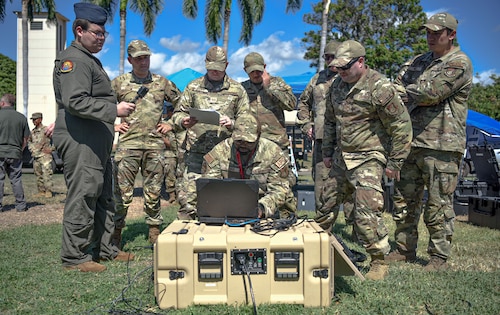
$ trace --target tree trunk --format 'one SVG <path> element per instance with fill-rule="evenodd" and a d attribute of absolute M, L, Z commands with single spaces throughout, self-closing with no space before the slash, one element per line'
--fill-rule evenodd
<path fill-rule="evenodd" d="M 323 0 L 323 7 L 322 20 L 321 35 L 320 48 L 318 68 L 317 70 L 318 72 L 324 69 L 325 66 L 323 57 L 326 44 L 327 35 L 328 31 L 328 17 L 330 2 L 330 0 Z"/>
<path fill-rule="evenodd" d="M 119 75 L 120 75 L 124 73 L 124 66 L 125 54 L 126 26 L 126 17 L 127 13 L 126 9 L 124 10 L 120 10 L 120 56 Z"/>
<path fill-rule="evenodd" d="M 229 31 L 231 10 L 227 8 L 226 8 L 224 12 L 224 27 L 223 44 L 223 48 L 226 53 L 226 57 L 228 55 L 228 51 Z"/>

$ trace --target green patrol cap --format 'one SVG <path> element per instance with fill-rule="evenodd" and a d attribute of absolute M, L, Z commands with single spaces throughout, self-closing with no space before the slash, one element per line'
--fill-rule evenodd
<path fill-rule="evenodd" d="M 151 52 L 148 46 L 145 41 L 139 40 L 134 40 L 129 43 L 127 50 L 128 55 L 129 55 L 134 58 L 137 57 L 145 55 L 151 55 Z"/>
<path fill-rule="evenodd" d="M 212 46 L 207 52 L 205 61 L 206 63 L 206 69 L 208 70 L 212 70 L 225 71 L 227 63 L 227 58 L 224 49 L 218 46 Z"/>
<path fill-rule="evenodd" d="M 248 75 L 249 74 L 254 71 L 259 71 L 263 72 L 264 70 L 264 65 L 265 65 L 263 57 L 259 53 L 255 52 L 250 52 L 244 59 L 244 68 Z"/>
<path fill-rule="evenodd" d="M 255 116 L 248 114 L 243 114 L 236 119 L 232 136 L 233 140 L 238 141 L 256 142 L 260 135 L 260 124 Z"/>
<path fill-rule="evenodd" d="M 440 13 L 438 13 L 430 17 L 427 21 L 421 28 L 421 29 L 426 28 L 433 31 L 438 31 L 447 28 L 452 30 L 456 30 L 457 29 L 458 21 L 454 16 L 448 13 L 444 12 Z"/>
<path fill-rule="evenodd" d="M 364 47 L 358 42 L 353 40 L 348 40 L 341 43 L 338 47 L 335 58 L 328 66 L 343 67 L 355 58 L 365 56 L 366 52 Z"/>

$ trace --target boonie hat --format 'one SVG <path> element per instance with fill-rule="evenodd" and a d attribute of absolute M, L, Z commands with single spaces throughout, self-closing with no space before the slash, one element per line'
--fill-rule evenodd
<path fill-rule="evenodd" d="M 145 41 L 139 40 L 134 40 L 129 43 L 127 50 L 128 55 L 129 55 L 134 58 L 137 57 L 145 55 L 151 55 L 151 52 L 148 46 Z"/>
<path fill-rule="evenodd" d="M 107 11 L 103 8 L 95 4 L 89 3 L 80 2 L 74 4 L 74 10 L 76 19 L 83 19 L 87 20 L 92 23 L 97 24 L 101 26 L 105 24 L 107 20 Z"/>
<path fill-rule="evenodd" d="M 207 51 L 206 56 L 205 63 L 206 61 L 206 69 L 208 70 L 212 70 L 225 71 L 227 62 L 227 58 L 223 48 L 222 48 L 218 46 L 213 46 Z"/>
<path fill-rule="evenodd" d="M 365 56 L 366 54 L 365 48 L 358 42 L 353 40 L 348 40 L 341 43 L 338 47 L 335 58 L 328 66 L 343 67 L 349 63 L 349 62 L 355 58 Z"/>
<path fill-rule="evenodd" d="M 233 140 L 238 141 L 256 142 L 260 135 L 260 124 L 256 118 L 256 117 L 250 114 L 243 114 L 236 119 L 232 136 Z"/>
<path fill-rule="evenodd" d="M 336 55 L 337 50 L 340 44 L 340 42 L 335 41 L 331 41 L 325 46 L 324 53 L 324 54 L 329 55 Z"/>
<path fill-rule="evenodd" d="M 448 13 L 444 12 L 440 13 L 438 13 L 430 17 L 427 21 L 421 28 L 421 29 L 426 28 L 433 31 L 439 31 L 446 28 L 453 30 L 457 30 L 458 21 L 454 16 Z"/>
<path fill-rule="evenodd" d="M 43 116 L 41 112 L 37 112 L 33 113 L 30 119 L 32 120 L 40 118 L 43 118 Z"/>
<path fill-rule="evenodd" d="M 244 68 L 248 75 L 249 74 L 254 71 L 259 71 L 263 72 L 264 70 L 264 65 L 265 65 L 263 57 L 259 53 L 255 52 L 250 52 L 244 59 Z"/>

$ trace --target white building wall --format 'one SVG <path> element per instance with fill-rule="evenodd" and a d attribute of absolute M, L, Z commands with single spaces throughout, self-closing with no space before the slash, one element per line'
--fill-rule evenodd
<path fill-rule="evenodd" d="M 59 51 L 65 48 L 66 36 L 66 24 L 68 19 L 61 15 L 57 14 L 58 22 L 53 25 L 46 24 L 46 18 L 42 15 L 34 17 L 33 22 L 41 22 L 41 29 L 31 29 L 31 24 L 28 20 L 28 71 L 29 75 L 28 84 L 28 104 L 27 117 L 31 128 L 34 127 L 29 119 L 34 112 L 43 112 L 43 125 L 47 125 L 55 121 L 57 113 L 57 107 L 53 90 L 52 77 L 54 61 Z M 17 110 L 24 114 L 23 93 L 23 77 L 22 62 L 23 58 L 22 47 L 22 23 L 21 14 L 19 11 L 17 25 L 17 57 L 16 96 Z M 65 47 L 60 47 L 63 42 Z"/>

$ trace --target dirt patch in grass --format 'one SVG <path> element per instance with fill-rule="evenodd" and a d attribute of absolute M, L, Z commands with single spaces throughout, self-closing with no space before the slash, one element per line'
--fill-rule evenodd
<path fill-rule="evenodd" d="M 12 193 L 11 186 L 6 178 L 3 203 L 3 212 L 0 213 L 0 229 L 6 229 L 26 225 L 41 225 L 55 223 L 61 223 L 63 215 L 65 198 L 66 198 L 66 188 L 62 174 L 54 174 L 54 189 L 55 193 L 53 198 L 40 198 L 34 196 L 38 192 L 36 186 L 35 178 L 33 174 L 23 174 L 22 180 L 29 211 L 23 212 L 17 212 L 15 208 L 15 199 Z M 142 189 L 135 189 L 133 201 L 129 209 L 127 218 L 136 218 L 143 215 L 143 206 Z M 162 197 L 161 204 L 162 209 L 169 205 Z"/>

